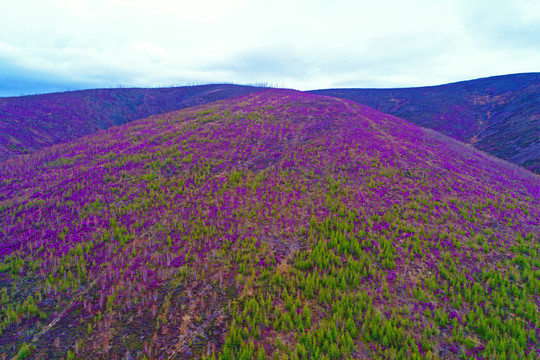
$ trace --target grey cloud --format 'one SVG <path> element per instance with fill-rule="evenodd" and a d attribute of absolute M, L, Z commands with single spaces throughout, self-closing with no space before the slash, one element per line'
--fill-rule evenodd
<path fill-rule="evenodd" d="M 289 47 L 259 49 L 237 55 L 223 61 L 213 63 L 202 68 L 205 71 L 227 74 L 228 79 L 241 80 L 247 79 L 251 80 L 278 81 L 284 79 L 290 79 L 300 82 L 312 82 L 324 77 L 334 85 L 375 86 L 377 82 L 374 77 L 383 75 L 398 75 L 418 66 L 428 66 L 434 59 L 445 51 L 447 44 L 436 39 L 432 41 L 423 41 L 421 34 L 412 34 L 409 39 L 397 39 L 390 37 L 380 38 L 368 44 L 366 48 L 359 51 L 354 49 L 354 44 L 350 44 L 353 50 L 336 53 L 319 50 L 306 51 L 302 52 Z"/>
<path fill-rule="evenodd" d="M 433 69 L 439 58 L 443 57 L 451 48 L 454 40 L 443 35 L 433 36 L 429 39 L 423 34 L 410 34 L 403 37 L 379 37 L 368 43 L 364 49 L 358 53 L 340 54 L 327 58 L 319 64 L 320 70 L 327 74 L 335 76 L 332 86 L 337 87 L 378 87 L 413 86 L 426 85 L 426 78 L 422 79 L 422 75 L 426 75 L 427 69 Z M 425 69 L 421 74 L 420 69 Z"/>
<path fill-rule="evenodd" d="M 296 54 L 292 49 L 264 49 L 251 52 L 244 52 L 219 62 L 220 63 L 214 63 L 204 66 L 202 70 L 207 71 L 212 71 L 223 72 L 234 78 L 251 77 L 272 77 L 270 78 L 279 77 L 304 78 L 310 75 L 309 59 Z"/>
<path fill-rule="evenodd" d="M 132 81 L 136 78 L 136 73 L 122 69 L 115 68 L 105 64 L 93 64 L 80 58 L 69 59 L 61 65 L 55 68 L 44 70 L 37 67 L 27 66 L 21 65 L 17 58 L 6 56 L 0 56 L 0 96 L 4 97 L 9 96 L 16 96 L 84 89 L 101 87 L 122 86 L 129 86 Z M 55 58 L 51 57 L 49 61 Z"/>
<path fill-rule="evenodd" d="M 4 97 L 11 96 L 16 96 L 36 94 L 41 93 L 56 92 L 83 89 L 92 87 L 95 84 L 75 81 L 55 75 L 18 66 L 9 61 L 0 58 L 0 96 Z"/>
<path fill-rule="evenodd" d="M 511 1 L 494 0 L 488 3 L 480 2 L 469 2 L 464 9 L 464 16 L 463 21 L 468 33 L 473 37 L 477 39 L 477 45 L 494 49 L 523 49 L 540 50 L 540 44 L 537 37 L 540 33 L 540 10 L 533 14 L 528 14 L 526 10 Z M 529 15 L 534 19 L 528 18 Z"/>

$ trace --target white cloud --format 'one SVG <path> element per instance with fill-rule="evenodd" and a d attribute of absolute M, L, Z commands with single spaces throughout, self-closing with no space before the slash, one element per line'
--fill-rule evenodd
<path fill-rule="evenodd" d="M 535 0 L 472 2 L 464 0 L 434 2 L 426 0 L 403 1 L 399 0 L 374 1 L 334 0 L 208 0 L 192 1 L 156 0 L 150 1 L 130 0 L 21 0 L 4 3 L 0 17 L 0 60 L 24 70 L 50 74 L 50 79 L 69 80 L 96 86 L 113 86 L 118 84 L 148 86 L 217 81 L 286 83 L 290 87 L 302 89 L 338 86 L 418 86 L 514 72 L 538 71 L 540 49 L 536 37 L 540 22 L 540 4 Z"/>

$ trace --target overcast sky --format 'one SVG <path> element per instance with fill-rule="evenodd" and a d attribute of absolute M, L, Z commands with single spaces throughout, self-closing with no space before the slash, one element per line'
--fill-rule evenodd
<path fill-rule="evenodd" d="M 536 0 L 458 0 L 452 1 L 412 0 L 125 0 L 19 0 L 3 2 L 0 12 L 0 97 L 75 89 L 126 86 L 151 87 L 215 82 L 260 83 L 303 90 L 336 87 L 399 87 L 432 85 L 502 74 L 540 71 L 540 1 Z"/>

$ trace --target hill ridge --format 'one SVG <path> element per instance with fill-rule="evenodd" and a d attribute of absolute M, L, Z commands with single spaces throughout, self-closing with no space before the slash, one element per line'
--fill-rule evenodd
<path fill-rule="evenodd" d="M 540 173 L 540 112 L 540 73 L 525 73 L 498 76 L 427 87 L 387 89 L 326 89 L 309 91 L 315 94 L 322 94 L 345 98 L 362 103 L 382 111 L 405 119 L 421 126 L 431 128 L 499 157 L 523 166 L 536 173 Z"/>
<path fill-rule="evenodd" d="M 205 85 L 168 88 L 131 88 L 82 90 L 17 97 L 0 98 L 0 161 L 10 157 L 34 151 L 41 148 L 75 139 L 81 136 L 88 135 L 112 126 L 132 121 L 136 119 L 198 105 L 222 99 L 235 97 L 262 89 L 254 87 L 226 84 Z"/>

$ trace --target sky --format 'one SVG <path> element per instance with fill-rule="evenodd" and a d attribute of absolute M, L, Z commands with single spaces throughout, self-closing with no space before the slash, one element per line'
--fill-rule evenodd
<path fill-rule="evenodd" d="M 21 0 L 4 2 L 0 14 L 0 96 L 13 96 L 90 88 L 177 86 L 210 83 L 264 84 L 301 90 L 344 87 L 375 88 L 426 86 L 504 74 L 540 71 L 540 0 L 452 0 L 368 0 Z"/>

